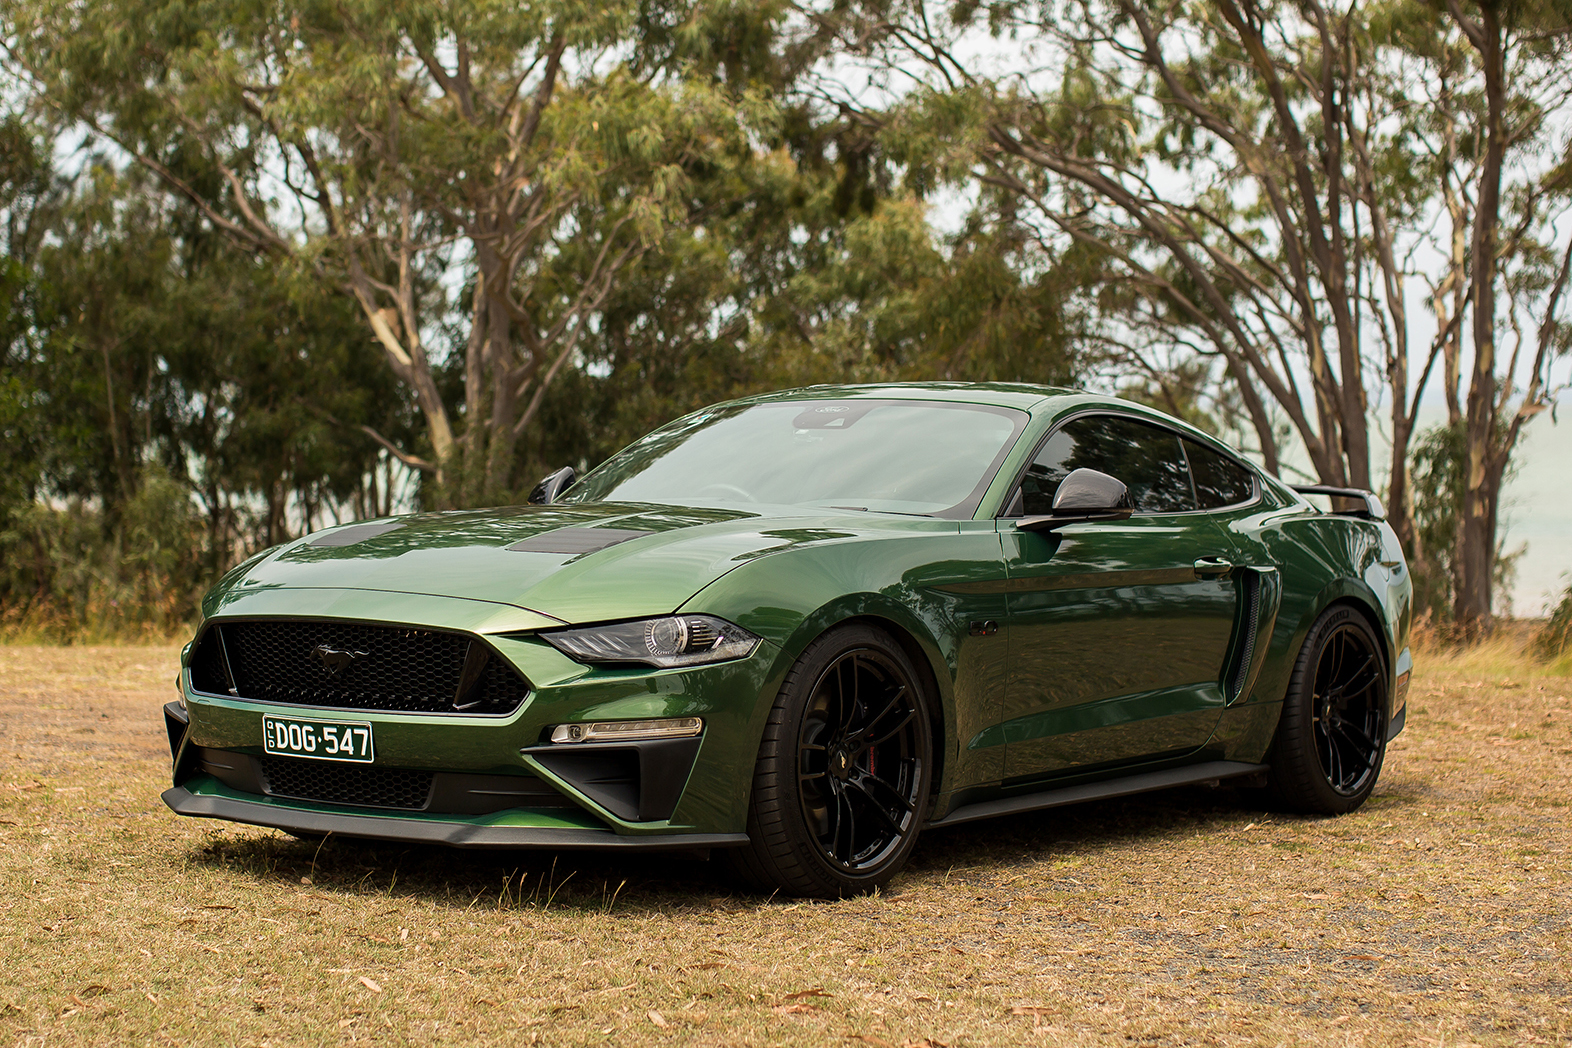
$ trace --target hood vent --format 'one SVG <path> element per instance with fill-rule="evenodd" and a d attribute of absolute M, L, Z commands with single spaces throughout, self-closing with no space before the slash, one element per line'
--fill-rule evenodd
<path fill-rule="evenodd" d="M 580 555 L 596 552 L 624 542 L 655 533 L 647 530 L 642 530 L 584 527 L 580 528 L 564 528 L 514 543 L 504 548 L 514 551 Z"/>
<path fill-rule="evenodd" d="M 401 522 L 382 522 L 356 525 L 339 529 L 309 541 L 308 545 L 316 547 L 339 547 L 351 545 L 403 527 Z"/>

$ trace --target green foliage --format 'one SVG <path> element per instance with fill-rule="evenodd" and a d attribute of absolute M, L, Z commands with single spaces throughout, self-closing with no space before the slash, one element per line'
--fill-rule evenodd
<path fill-rule="evenodd" d="M 625 269 L 648 255 L 679 260 L 719 207 L 736 206 L 750 190 L 748 171 L 779 124 L 773 94 L 802 62 L 770 57 L 786 8 L 609 2 L 317 3 L 281 8 L 232 0 L 149 7 L 140 0 L 11 0 L 3 5 L 18 30 L 14 54 L 66 113 L 92 122 L 159 175 L 165 189 L 196 201 L 206 221 L 237 244 L 347 297 L 422 419 L 412 440 L 390 440 L 428 474 L 427 503 L 467 504 L 517 495 L 515 444 L 533 426 L 548 391 L 606 319 L 601 308 Z"/>
<path fill-rule="evenodd" d="M 1124 381 L 1118 388 L 1118 396 L 1167 412 L 1207 432 L 1236 444 L 1247 444 L 1246 433 L 1248 422 L 1239 403 L 1237 388 L 1218 381 L 1213 362 L 1198 356 L 1178 360 L 1167 368 L 1154 368 Z"/>
<path fill-rule="evenodd" d="M 0 637 L 59 641 L 138 638 L 163 639 L 189 625 L 202 591 L 210 580 L 205 571 L 206 534 L 192 504 L 189 488 L 152 466 L 139 479 L 137 493 L 121 507 L 119 518 L 111 527 L 102 512 L 76 499 L 60 507 L 36 502 L 11 510 L 0 533 Z"/>
<path fill-rule="evenodd" d="M 0 125 L 7 146 L 0 174 L 0 212 L 7 234 L 0 269 L 0 438 L 8 449 L 0 481 L 0 622 L 9 631 L 91 635 L 165 633 L 195 612 L 194 596 L 236 559 L 338 515 L 371 515 L 392 508 L 377 445 L 357 427 L 369 424 L 400 437 L 408 431 L 409 408 L 367 343 L 347 303 L 235 249 L 135 169 L 118 171 L 93 154 L 78 154 L 69 180 L 52 169 L 53 140 L 39 125 L 13 118 Z"/>
<path fill-rule="evenodd" d="M 1540 655 L 1549 659 L 1557 659 L 1572 652 L 1572 586 L 1568 586 L 1545 625 L 1536 637 L 1535 646 Z"/>
<path fill-rule="evenodd" d="M 1428 614 L 1434 621 L 1443 622 L 1450 620 L 1453 599 L 1451 558 L 1456 545 L 1458 516 L 1461 510 L 1464 488 L 1465 434 L 1460 424 L 1436 426 L 1420 434 L 1414 445 L 1412 470 L 1413 514 L 1415 545 L 1409 557 L 1415 588 L 1415 605 L 1421 615 Z"/>
<path fill-rule="evenodd" d="M 823 53 L 827 38 L 787 27 L 795 9 L 779 4 L 385 6 L 377 3 L 268 9 L 223 1 L 203 8 L 107 1 L 0 0 L 0 18 L 20 33 L 14 53 L 47 88 L 47 105 L 6 123 L 5 213 L 17 229 L 0 270 L 7 298 L 0 431 L 16 451 L 0 511 L 17 568 L 0 577 L 0 615 L 61 630 L 134 629 L 191 611 L 188 598 L 151 602 L 176 550 L 192 591 L 249 552 L 328 522 L 409 507 L 410 475 L 377 441 L 435 462 L 444 419 L 454 447 L 445 479 L 428 474 L 415 497 L 427 506 L 508 501 L 564 461 L 589 468 L 650 427 L 705 403 L 769 388 L 812 382 L 947 377 L 1072 382 L 1078 367 L 1066 340 L 1077 276 L 1038 255 L 1009 214 L 978 215 L 948 240 L 937 237 L 871 128 L 791 93 L 795 79 Z M 47 160 L 58 152 L 45 113 L 81 114 L 144 163 L 79 151 L 62 179 Z M 155 537 L 138 521 L 149 486 L 186 492 L 190 528 Z M 534 138 L 519 131 L 558 40 L 567 50 Z M 389 338 L 431 373 L 390 365 Z M 606 47 L 624 47 L 625 64 L 603 61 Z"/>
<path fill-rule="evenodd" d="M 1453 617 L 1455 576 L 1453 562 L 1457 549 L 1458 520 L 1463 507 L 1467 447 L 1464 426 L 1461 422 L 1455 425 L 1439 425 L 1422 432 L 1415 441 L 1412 462 L 1412 488 L 1415 547 L 1408 552 L 1415 588 L 1415 610 L 1438 624 L 1449 624 Z M 1498 592 L 1508 591 L 1524 547 L 1509 553 L 1498 540 L 1494 561 L 1495 584 Z"/>

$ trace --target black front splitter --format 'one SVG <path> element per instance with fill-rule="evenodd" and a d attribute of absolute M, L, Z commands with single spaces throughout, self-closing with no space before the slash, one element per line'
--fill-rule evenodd
<path fill-rule="evenodd" d="M 194 794 L 183 787 L 173 787 L 162 794 L 163 801 L 177 814 L 194 817 L 213 818 L 283 830 L 295 834 L 340 836 L 477 849 L 535 849 L 613 851 L 636 850 L 688 850 L 740 846 L 749 841 L 745 833 L 721 834 L 698 833 L 630 836 L 597 829 L 487 826 L 408 819 L 303 811 L 283 808 L 276 805 Z"/>

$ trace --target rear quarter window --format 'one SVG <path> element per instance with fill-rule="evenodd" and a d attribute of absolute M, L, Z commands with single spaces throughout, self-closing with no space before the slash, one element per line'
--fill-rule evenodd
<path fill-rule="evenodd" d="M 1255 479 L 1250 471 L 1235 461 L 1201 444 L 1185 439 L 1184 444 L 1200 509 L 1207 510 L 1236 505 L 1249 501 L 1255 496 Z"/>

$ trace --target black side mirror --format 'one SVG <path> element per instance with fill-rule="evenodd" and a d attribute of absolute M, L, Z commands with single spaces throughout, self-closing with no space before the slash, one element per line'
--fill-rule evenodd
<path fill-rule="evenodd" d="M 527 501 L 532 504 L 549 504 L 555 501 L 562 491 L 571 486 L 577 479 L 576 470 L 571 466 L 566 466 L 544 477 L 531 491 Z"/>
<path fill-rule="evenodd" d="M 1087 468 L 1079 468 L 1070 472 L 1060 484 L 1055 494 L 1050 515 L 1021 518 L 1017 523 L 1019 529 L 1031 531 L 1053 531 L 1068 524 L 1127 519 L 1133 514 L 1134 505 L 1126 485 L 1110 475 Z"/>

